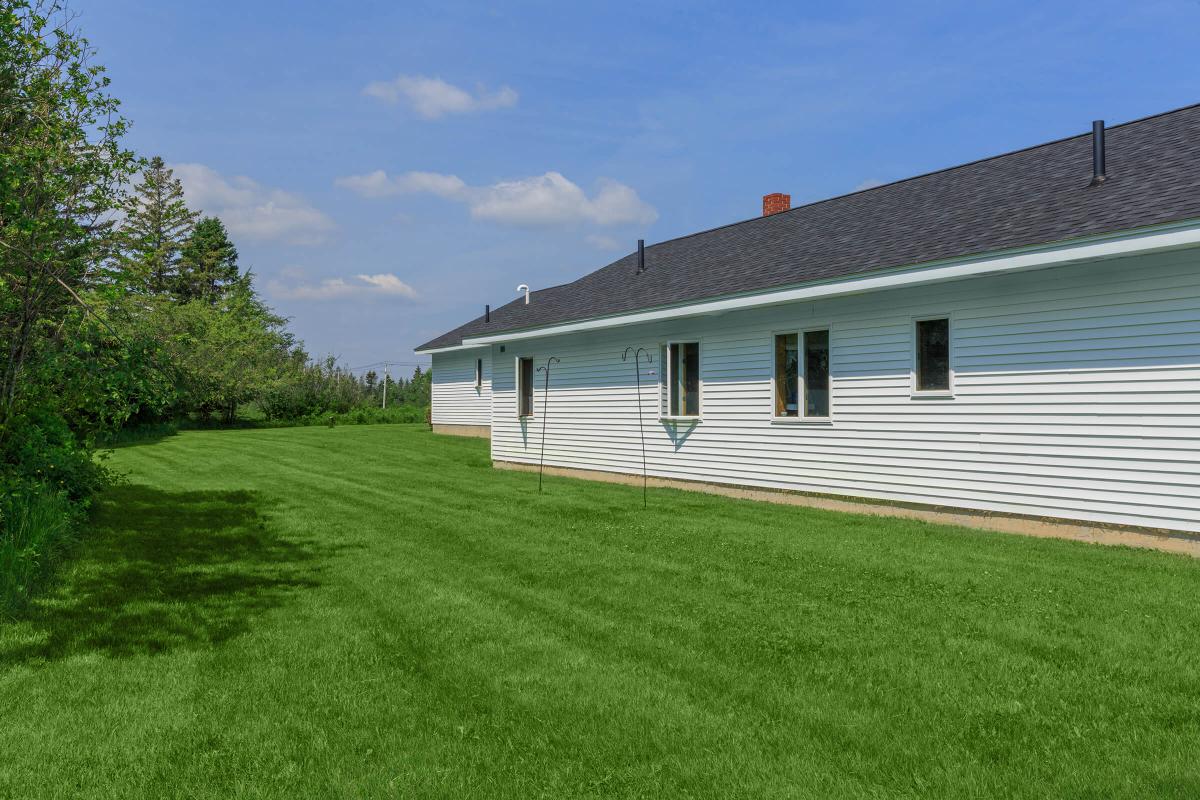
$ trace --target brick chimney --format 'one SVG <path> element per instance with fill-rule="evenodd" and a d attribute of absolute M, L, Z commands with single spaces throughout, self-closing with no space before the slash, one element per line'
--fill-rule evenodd
<path fill-rule="evenodd" d="M 777 193 L 763 195 L 763 216 L 767 216 L 789 210 L 791 199 L 789 194 Z"/>

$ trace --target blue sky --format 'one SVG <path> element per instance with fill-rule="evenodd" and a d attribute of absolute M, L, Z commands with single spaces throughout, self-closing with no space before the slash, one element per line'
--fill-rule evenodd
<path fill-rule="evenodd" d="M 177 167 L 193 204 L 223 217 L 264 295 L 317 355 L 334 354 L 351 366 L 385 359 L 414 362 L 412 347 L 516 295 L 517 283 L 539 288 L 571 280 L 634 249 L 637 237 L 651 243 L 757 215 L 764 192 L 790 192 L 794 205 L 1085 131 L 1094 117 L 1116 123 L 1200 101 L 1200 61 L 1194 54 L 1200 2 L 927 4 L 507 3 L 330 2 L 73 0 L 72 4 L 134 126 L 128 143 Z"/>

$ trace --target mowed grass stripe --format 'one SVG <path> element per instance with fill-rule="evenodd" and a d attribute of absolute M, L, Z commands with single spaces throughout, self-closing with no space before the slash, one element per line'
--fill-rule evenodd
<path fill-rule="evenodd" d="M 353 797 L 1186 796 L 1199 788 L 1193 742 L 1200 740 L 1198 569 L 1184 558 L 656 490 L 646 511 L 637 488 L 550 478 L 539 497 L 534 475 L 490 470 L 486 442 L 435 436 L 414 427 L 383 426 L 189 433 L 115 452 L 113 462 L 131 475 L 97 514 L 97 530 L 74 568 L 32 616 L 0 630 L 0 747 L 0 796 Z"/>

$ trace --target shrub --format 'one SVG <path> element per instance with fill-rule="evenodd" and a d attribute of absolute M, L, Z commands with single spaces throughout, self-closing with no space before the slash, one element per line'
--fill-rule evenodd
<path fill-rule="evenodd" d="M 365 406 L 352 409 L 344 413 L 329 413 L 319 412 L 308 416 L 298 421 L 300 425 L 327 425 L 332 420 L 335 425 L 342 425 L 416 423 L 424 421 L 427 410 L 422 406 L 401 405 L 387 408 Z"/>
<path fill-rule="evenodd" d="M 31 593 L 50 573 L 74 538 L 90 497 L 108 482 L 110 474 L 95 458 L 88 442 L 80 440 L 56 409 L 39 407 L 10 421 L 0 442 L 0 612 L 11 612 L 28 602 Z"/>
<path fill-rule="evenodd" d="M 0 612 L 11 613 L 27 603 L 32 593 L 47 576 L 74 540 L 78 523 L 84 510 L 81 504 L 71 502 L 63 492 L 52 492 L 42 487 L 10 483 L 0 487 Z"/>
<path fill-rule="evenodd" d="M 89 497 L 106 484 L 110 475 L 94 457 L 89 443 L 81 440 L 54 409 L 34 408 L 27 414 L 12 420 L 0 442 L 0 486 L 44 486 L 48 492 L 65 494 L 70 500 L 81 500 Z"/>
<path fill-rule="evenodd" d="M 104 447 L 114 448 L 143 443 L 147 443 L 175 435 L 181 427 L 180 422 L 173 420 L 130 425 L 99 439 L 99 444 Z"/>

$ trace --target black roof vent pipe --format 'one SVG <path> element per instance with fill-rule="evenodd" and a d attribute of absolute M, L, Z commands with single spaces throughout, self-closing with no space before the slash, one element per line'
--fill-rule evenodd
<path fill-rule="evenodd" d="M 1093 175 L 1090 186 L 1096 186 L 1106 181 L 1105 148 L 1105 124 L 1103 120 L 1095 120 L 1092 124 Z"/>
<path fill-rule="evenodd" d="M 645 253 L 644 240 L 639 238 L 638 243 L 638 261 L 637 274 L 641 274 L 645 272 Z"/>
<path fill-rule="evenodd" d="M 485 306 L 485 323 L 490 323 L 490 303 Z"/>

